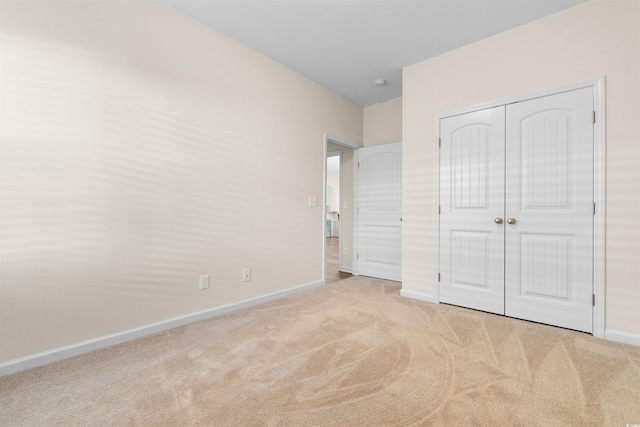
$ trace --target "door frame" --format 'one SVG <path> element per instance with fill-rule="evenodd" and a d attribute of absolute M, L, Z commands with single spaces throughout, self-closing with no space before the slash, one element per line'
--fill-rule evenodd
<path fill-rule="evenodd" d="M 605 111 L 605 76 L 537 92 L 501 99 L 438 114 L 434 118 L 434 226 L 434 281 L 435 287 L 434 291 L 435 301 L 440 302 L 438 273 L 439 268 L 440 226 L 439 206 L 440 194 L 440 152 L 439 148 L 440 128 L 440 120 L 449 117 L 468 113 L 489 108 L 497 107 L 579 89 L 589 88 L 593 90 L 595 118 L 594 129 L 594 194 L 595 210 L 593 227 L 593 293 L 595 297 L 595 303 L 593 307 L 593 336 L 600 338 L 605 338 L 605 260 L 605 220 L 606 216 L 605 167 L 606 128 Z"/>
<path fill-rule="evenodd" d="M 324 141 L 323 174 L 323 180 L 322 215 L 322 280 L 323 284 L 326 284 L 326 217 L 327 211 L 326 207 L 327 197 L 327 193 L 326 189 L 327 185 L 327 168 L 328 144 L 332 143 L 345 148 L 353 150 L 355 156 L 357 149 L 363 146 L 353 142 L 339 137 L 337 137 L 325 132 L 323 137 Z M 340 180 L 341 190 L 340 188 L 341 196 L 340 205 L 342 208 L 342 196 L 343 192 L 342 183 L 342 164 L 341 166 L 341 176 Z M 353 236 L 352 240 L 354 243 L 356 238 L 355 225 L 355 216 L 354 214 Z M 342 262 L 342 247 L 340 244 L 339 263 L 340 265 Z M 354 262 L 352 269 L 353 269 L 353 274 L 356 275 L 356 266 Z M 342 226 L 340 223 L 340 235 L 342 235 Z M 354 200 L 355 198 L 355 180 L 354 182 Z M 352 206 L 355 204 L 352 200 Z"/>

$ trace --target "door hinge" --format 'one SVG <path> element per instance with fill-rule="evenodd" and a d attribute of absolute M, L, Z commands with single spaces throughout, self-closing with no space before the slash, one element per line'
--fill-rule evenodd
<path fill-rule="evenodd" d="M 439 204 L 438 211 L 439 216 L 441 213 L 441 207 Z"/>
<path fill-rule="evenodd" d="M 438 281 L 439 283 L 441 279 L 441 275 L 439 272 L 438 274 Z"/>
<path fill-rule="evenodd" d="M 592 111 L 592 123 L 594 123 L 595 125 L 596 121 L 596 112 L 594 111 Z"/>
<path fill-rule="evenodd" d="M 438 142 L 438 146 L 441 147 L 441 138 L 439 138 Z"/>
<path fill-rule="evenodd" d="M 360 168 L 360 162 L 358 162 L 357 165 L 358 168 Z"/>
<path fill-rule="evenodd" d="M 595 294 L 592 294 L 592 306 L 595 306 Z"/>
<path fill-rule="evenodd" d="M 357 256 L 357 260 L 359 260 L 359 254 L 357 254 L 356 258 Z"/>
<path fill-rule="evenodd" d="M 596 213 L 596 205 L 594 202 L 593 207 L 593 214 L 595 217 Z"/>

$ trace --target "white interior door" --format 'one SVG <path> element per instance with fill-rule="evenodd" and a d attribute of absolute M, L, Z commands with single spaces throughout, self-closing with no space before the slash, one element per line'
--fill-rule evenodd
<path fill-rule="evenodd" d="M 402 210 L 402 163 L 401 142 L 357 149 L 357 235 L 358 241 L 356 258 L 357 274 L 392 280 L 401 280 L 401 232 Z"/>
<path fill-rule="evenodd" d="M 504 315 L 504 182 L 505 107 L 497 107 L 443 119 L 440 124 L 441 145 L 440 150 L 440 301 Z"/>
<path fill-rule="evenodd" d="M 516 222 L 506 224 L 506 258 L 505 266 L 506 300 L 506 315 L 592 333 L 593 255 L 593 220 L 594 216 L 593 175 L 593 91 L 587 88 L 513 104 L 507 107 L 506 156 L 506 217 Z"/>
<path fill-rule="evenodd" d="M 586 332 L 593 332 L 593 229 L 594 211 L 593 92 L 590 87 L 442 119 L 440 123 L 440 241 L 439 245 L 440 301 Z"/>

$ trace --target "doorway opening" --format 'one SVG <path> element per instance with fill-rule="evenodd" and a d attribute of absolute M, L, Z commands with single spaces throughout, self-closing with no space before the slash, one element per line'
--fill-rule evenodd
<path fill-rule="evenodd" d="M 325 136 L 325 160 L 323 218 L 323 246 L 324 282 L 329 283 L 351 277 L 353 265 L 353 230 L 354 217 L 353 213 L 354 175 L 353 165 L 354 151 L 360 146 L 337 138 Z"/>
<path fill-rule="evenodd" d="M 342 201 L 342 149 L 328 152 L 326 160 L 325 218 L 326 220 L 326 233 L 325 237 L 326 243 L 325 263 L 326 273 L 326 283 L 337 281 L 351 276 L 350 272 L 344 272 L 339 268 L 343 265 L 342 260 L 341 237 L 342 221 L 340 221 Z"/>

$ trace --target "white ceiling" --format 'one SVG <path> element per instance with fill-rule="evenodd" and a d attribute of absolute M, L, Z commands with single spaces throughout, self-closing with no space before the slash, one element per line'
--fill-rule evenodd
<path fill-rule="evenodd" d="M 211 27 L 257 50 L 362 106 L 367 106 L 402 95 L 402 68 L 578 4 L 587 0 L 161 0 L 167 4 L 189 15 Z M 380 78 L 385 79 L 389 85 L 377 88 L 372 82 Z"/>

